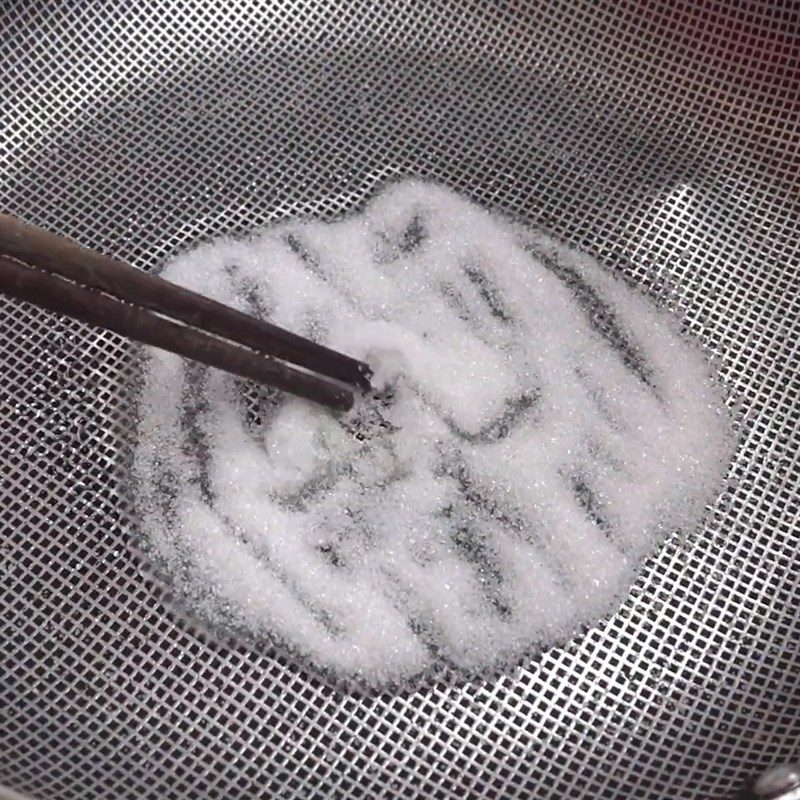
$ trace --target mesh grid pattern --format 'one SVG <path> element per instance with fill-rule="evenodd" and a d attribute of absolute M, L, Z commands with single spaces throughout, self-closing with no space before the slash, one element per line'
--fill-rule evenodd
<path fill-rule="evenodd" d="M 173 617 L 138 568 L 128 546 L 127 508 L 119 499 L 114 467 L 130 446 L 130 415 L 124 388 L 132 363 L 130 348 L 119 338 L 0 298 L 0 782 L 42 798 L 363 798 L 730 797 L 760 768 L 800 755 L 800 593 L 798 477 L 800 470 L 800 298 L 798 290 L 800 86 L 797 6 L 776 2 L 450 2 L 293 0 L 184 3 L 169 1 L 49 4 L 43 1 L 0 5 L 0 208 L 147 269 L 197 240 L 298 214 L 335 214 L 357 207 L 383 180 L 408 173 L 442 181 L 484 204 L 524 218 L 595 254 L 676 310 L 716 357 L 741 425 L 741 442 L 727 487 L 702 531 L 674 537 L 648 566 L 621 612 L 573 642 L 497 679 L 366 698 L 333 689 L 288 662 L 206 639 Z"/>

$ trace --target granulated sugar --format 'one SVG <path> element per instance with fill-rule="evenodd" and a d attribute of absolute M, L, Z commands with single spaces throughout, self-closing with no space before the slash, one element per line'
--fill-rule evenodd
<path fill-rule="evenodd" d="M 701 352 L 668 315 L 583 255 L 495 216 L 436 184 L 405 182 L 391 186 L 360 214 L 335 223 L 289 222 L 259 232 L 247 241 L 221 239 L 174 259 L 162 276 L 371 363 L 375 392 L 343 415 L 153 350 L 145 376 L 134 474 L 144 548 L 188 608 L 203 622 L 277 643 L 339 678 L 380 686 L 444 665 L 469 673 L 496 669 L 609 614 L 628 592 L 640 564 L 673 530 L 693 528 L 719 489 L 732 444 L 722 394 Z"/>

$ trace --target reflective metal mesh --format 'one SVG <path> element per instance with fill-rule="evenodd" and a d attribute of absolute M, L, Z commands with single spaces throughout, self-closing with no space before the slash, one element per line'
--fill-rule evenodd
<path fill-rule="evenodd" d="M 0 299 L 0 783 L 43 798 L 562 798 L 728 798 L 762 767 L 800 755 L 800 593 L 798 475 L 800 400 L 799 193 L 798 6 L 779 2 L 498 2 L 275 0 L 271 2 L 41 2 L 0 5 L 0 208 L 147 269 L 197 240 L 299 214 L 334 214 L 356 207 L 387 177 L 413 174 L 442 181 L 485 204 L 520 216 L 597 255 L 679 312 L 717 358 L 742 428 L 730 482 L 703 530 L 674 537 L 650 563 L 621 611 L 597 628 L 504 677 L 367 698 L 331 688 L 285 660 L 206 640 L 164 609 L 156 587 L 142 577 L 129 546 L 129 509 L 120 501 L 115 466 L 130 448 L 131 419 L 125 388 L 132 351 L 120 338 Z"/>

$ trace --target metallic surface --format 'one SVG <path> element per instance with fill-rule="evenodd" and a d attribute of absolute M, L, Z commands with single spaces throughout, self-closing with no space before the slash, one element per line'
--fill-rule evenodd
<path fill-rule="evenodd" d="M 131 447 L 127 379 L 135 363 L 125 341 L 10 301 L 0 302 L 0 783 L 41 798 L 590 798 L 729 798 L 768 766 L 800 755 L 800 589 L 798 512 L 799 388 L 798 6 L 780 2 L 425 2 L 305 1 L 42 3 L 0 5 L 0 208 L 146 269 L 197 240 L 295 214 L 335 214 L 355 207 L 388 177 L 413 174 L 443 181 L 487 205 L 516 214 L 597 255 L 678 312 L 715 356 L 739 420 L 741 441 L 728 484 L 703 530 L 676 535 L 648 566 L 622 610 L 602 625 L 501 678 L 367 698 L 335 690 L 282 659 L 207 640 L 164 609 L 156 587 L 142 577 L 129 545 L 129 508 L 120 500 L 115 468 Z"/>
<path fill-rule="evenodd" d="M 773 766 L 763 772 L 754 783 L 753 789 L 754 793 L 759 800 L 800 800 L 800 764 L 796 764 L 782 764 Z"/>

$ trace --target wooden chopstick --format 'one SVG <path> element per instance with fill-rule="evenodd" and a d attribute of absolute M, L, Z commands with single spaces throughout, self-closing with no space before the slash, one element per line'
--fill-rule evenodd
<path fill-rule="evenodd" d="M 43 269 L 84 286 L 101 291 L 125 301 L 241 344 L 255 350 L 365 390 L 369 389 L 370 368 L 367 364 L 262 320 L 257 319 L 197 293 L 81 246 L 70 240 L 34 226 L 28 225 L 9 215 L 0 214 L 0 253 L 12 257 L 25 264 Z"/>
<path fill-rule="evenodd" d="M 313 374 L 296 369 L 279 360 L 230 343 L 211 334 L 168 319 L 114 297 L 78 285 L 59 276 L 25 264 L 8 256 L 0 255 L 0 289 L 7 295 L 109 330 L 141 343 L 152 345 L 240 376 L 273 386 L 307 399 L 336 409 L 347 410 L 353 405 L 353 393 L 341 384 Z"/>
<path fill-rule="evenodd" d="M 88 249 L 42 229 L 25 224 L 11 216 L 0 214 L 0 292 L 115 332 L 129 338 L 289 392 L 335 409 L 350 409 L 354 400 L 352 391 L 341 383 L 368 390 L 371 372 L 367 364 L 179 286 Z M 304 369 L 291 367 L 286 360 Z"/>

